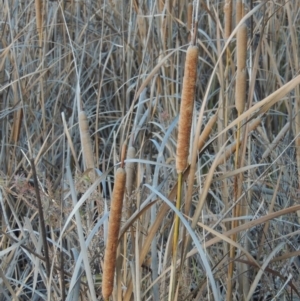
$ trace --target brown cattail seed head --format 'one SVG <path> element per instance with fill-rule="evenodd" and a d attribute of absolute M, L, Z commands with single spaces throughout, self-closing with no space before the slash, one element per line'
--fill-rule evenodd
<path fill-rule="evenodd" d="M 126 177 L 126 171 L 122 168 L 118 168 L 116 172 L 115 179 L 115 185 L 113 190 L 109 222 L 107 242 L 105 251 L 103 271 L 102 288 L 102 293 L 104 300 L 108 300 L 113 291 L 114 275 L 116 260 L 116 255 L 118 243 L 119 233 L 121 220 L 122 210 L 122 206 L 125 189 Z"/>
<path fill-rule="evenodd" d="M 237 33 L 237 68 L 241 70 L 245 68 L 246 67 L 247 49 L 247 26 L 244 24 L 242 24 Z"/>
<path fill-rule="evenodd" d="M 180 173 L 184 171 L 187 166 L 187 163 L 189 152 L 190 137 L 194 103 L 194 98 L 196 82 L 197 71 L 198 53 L 198 48 L 195 46 L 189 46 L 187 51 L 184 74 L 182 92 L 180 111 L 178 131 L 177 151 L 176 166 L 177 172 Z"/>
<path fill-rule="evenodd" d="M 235 102 L 236 108 L 239 114 L 243 113 L 245 107 L 246 91 L 246 71 L 245 69 L 241 70 L 238 69 L 237 72 L 236 81 L 235 98 Z"/>

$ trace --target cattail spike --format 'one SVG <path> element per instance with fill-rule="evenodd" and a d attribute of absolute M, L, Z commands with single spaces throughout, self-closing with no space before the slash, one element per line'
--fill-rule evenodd
<path fill-rule="evenodd" d="M 246 24 L 242 24 L 237 33 L 237 68 L 241 70 L 245 68 L 246 67 L 247 49 L 247 28 Z"/>
<path fill-rule="evenodd" d="M 115 183 L 112 196 L 111 208 L 109 221 L 108 234 L 105 252 L 103 270 L 102 289 L 102 293 L 104 300 L 108 300 L 113 291 L 114 277 L 115 268 L 116 262 L 116 257 L 118 242 L 122 211 L 122 206 L 125 189 L 126 177 L 126 171 L 122 168 L 118 168 L 116 172 L 115 179 Z"/>
<path fill-rule="evenodd" d="M 246 70 L 244 69 L 242 70 L 237 70 L 236 82 L 235 99 L 235 105 L 237 110 L 239 114 L 243 113 L 245 107 L 246 93 Z"/>
<path fill-rule="evenodd" d="M 187 166 L 187 163 L 189 152 L 190 137 L 194 103 L 194 98 L 196 83 L 197 70 L 198 52 L 198 48 L 195 46 L 189 46 L 186 58 L 184 74 L 182 92 L 179 121 L 178 132 L 177 151 L 176 168 L 178 173 L 183 172 Z"/>

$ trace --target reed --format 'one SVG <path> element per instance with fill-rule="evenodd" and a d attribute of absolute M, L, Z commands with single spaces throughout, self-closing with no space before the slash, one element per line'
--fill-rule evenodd
<path fill-rule="evenodd" d="M 245 24 L 242 24 L 238 30 L 237 37 L 237 73 L 236 77 L 235 98 L 235 106 L 239 116 L 242 114 L 245 108 L 246 90 L 246 69 L 247 47 L 247 28 Z M 228 268 L 228 281 L 227 300 L 231 300 L 232 296 L 232 282 L 234 266 L 235 248 L 232 244 L 230 247 L 230 262 Z M 237 126 L 236 144 L 235 163 L 235 169 L 239 168 L 241 163 L 239 153 L 239 144 L 241 133 L 241 122 L 239 122 Z M 241 192 L 241 182 L 240 184 L 241 177 L 237 174 L 234 179 L 234 201 L 235 203 L 240 196 Z M 240 213 L 241 208 L 240 203 L 237 203 L 233 211 L 232 229 L 237 227 L 238 223 L 237 218 L 240 216 L 241 212 Z M 236 242 L 237 237 L 235 233 L 232 237 L 232 241 Z"/>

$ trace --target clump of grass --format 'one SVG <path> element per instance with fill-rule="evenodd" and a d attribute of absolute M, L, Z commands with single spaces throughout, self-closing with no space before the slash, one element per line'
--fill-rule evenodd
<path fill-rule="evenodd" d="M 188 1 L 105 1 L 78 1 L 0 0 L 0 52 L 0 197 L 1 301 L 22 300 L 72 301 L 82 299 L 103 301 L 102 288 L 105 280 L 113 288 L 110 300 L 166 300 L 172 284 L 170 300 L 178 300 L 220 300 L 275 299 L 292 299 L 300 295 L 298 287 L 299 276 L 295 259 L 299 254 L 299 180 L 300 176 L 299 65 L 299 1 L 193 1 L 194 6 Z M 127 159 L 132 145 L 136 149 L 131 162 L 121 167 L 126 172 L 124 219 L 121 225 L 114 270 L 110 282 L 103 278 L 103 258 L 108 227 L 108 214 L 115 186 L 113 171 L 120 159 L 121 145 L 124 140 L 130 141 Z M 185 140 L 178 140 L 178 119 L 184 76 L 190 76 L 184 71 L 185 51 L 190 44 L 198 47 L 198 70 L 193 108 L 190 119 L 195 126 L 186 131 Z M 184 203 L 184 213 L 177 214 L 184 222 L 176 223 L 177 241 L 174 245 L 174 214 L 170 208 L 177 201 L 177 209 Z M 182 165 L 176 166 L 177 146 L 183 142 L 185 147 Z M 242 18 L 248 27 L 247 43 L 238 42 L 242 27 Z M 227 282 L 229 260 L 234 260 L 232 267 L 232 287 Z M 187 244 L 188 232 L 193 234 L 195 244 Z M 30 162 L 35 157 L 35 184 Z M 289 271 L 291 277 L 285 278 L 282 271 Z M 248 52 L 241 55 L 241 47 L 247 47 Z M 232 244 L 236 252 L 229 252 Z M 43 250 L 48 245 L 48 256 Z M 41 200 L 35 192 L 38 187 Z M 46 233 L 41 234 L 41 225 Z"/>

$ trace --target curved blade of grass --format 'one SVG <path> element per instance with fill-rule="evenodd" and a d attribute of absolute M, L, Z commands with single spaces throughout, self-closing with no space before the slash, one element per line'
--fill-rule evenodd
<path fill-rule="evenodd" d="M 81 221 L 81 219 L 79 211 L 79 206 L 78 209 L 74 212 L 76 221 L 77 229 L 78 236 L 81 250 L 81 252 L 83 256 L 84 267 L 87 279 L 89 290 L 93 301 L 97 301 L 91 270 L 89 262 L 87 249 L 85 243 Z M 73 204 L 75 208 L 78 205 L 77 200 L 77 198 L 70 167 L 71 166 L 67 165 L 66 169 L 68 181 L 69 181 L 70 188 Z M 74 208 L 72 212 L 74 211 Z"/>
<path fill-rule="evenodd" d="M 72 291 L 75 285 L 78 281 L 78 276 L 80 269 L 83 256 L 82 251 L 81 251 L 77 259 L 76 258 L 76 263 L 75 267 L 73 271 L 73 275 L 70 282 L 69 293 Z M 86 247 L 88 247 L 90 244 L 93 238 L 98 231 L 101 226 L 108 217 L 109 213 L 107 211 L 96 224 L 93 228 L 91 232 L 89 234 L 85 242 Z M 72 298 L 68 300 L 73 300 Z"/>
<path fill-rule="evenodd" d="M 65 231 L 69 224 L 75 214 L 87 199 L 96 188 L 101 182 L 109 173 L 114 168 L 110 168 L 109 170 L 102 174 L 103 175 L 95 180 L 95 181 L 89 188 L 81 197 L 80 200 L 75 204 L 73 209 L 68 216 L 68 217 L 61 231 L 60 235 L 59 240 L 61 240 L 63 236 Z"/>
<path fill-rule="evenodd" d="M 201 258 L 203 266 L 203 268 L 207 274 L 208 278 L 209 278 L 214 297 L 215 300 L 220 300 L 219 292 L 218 292 L 216 283 L 212 273 L 212 271 L 204 251 L 195 233 L 191 227 L 188 222 L 183 216 L 181 212 L 174 206 L 172 202 L 167 199 L 164 195 L 151 186 L 147 184 L 144 185 L 148 188 L 163 200 L 174 212 L 179 217 L 181 221 L 184 225 L 192 238 L 195 245 Z"/>

